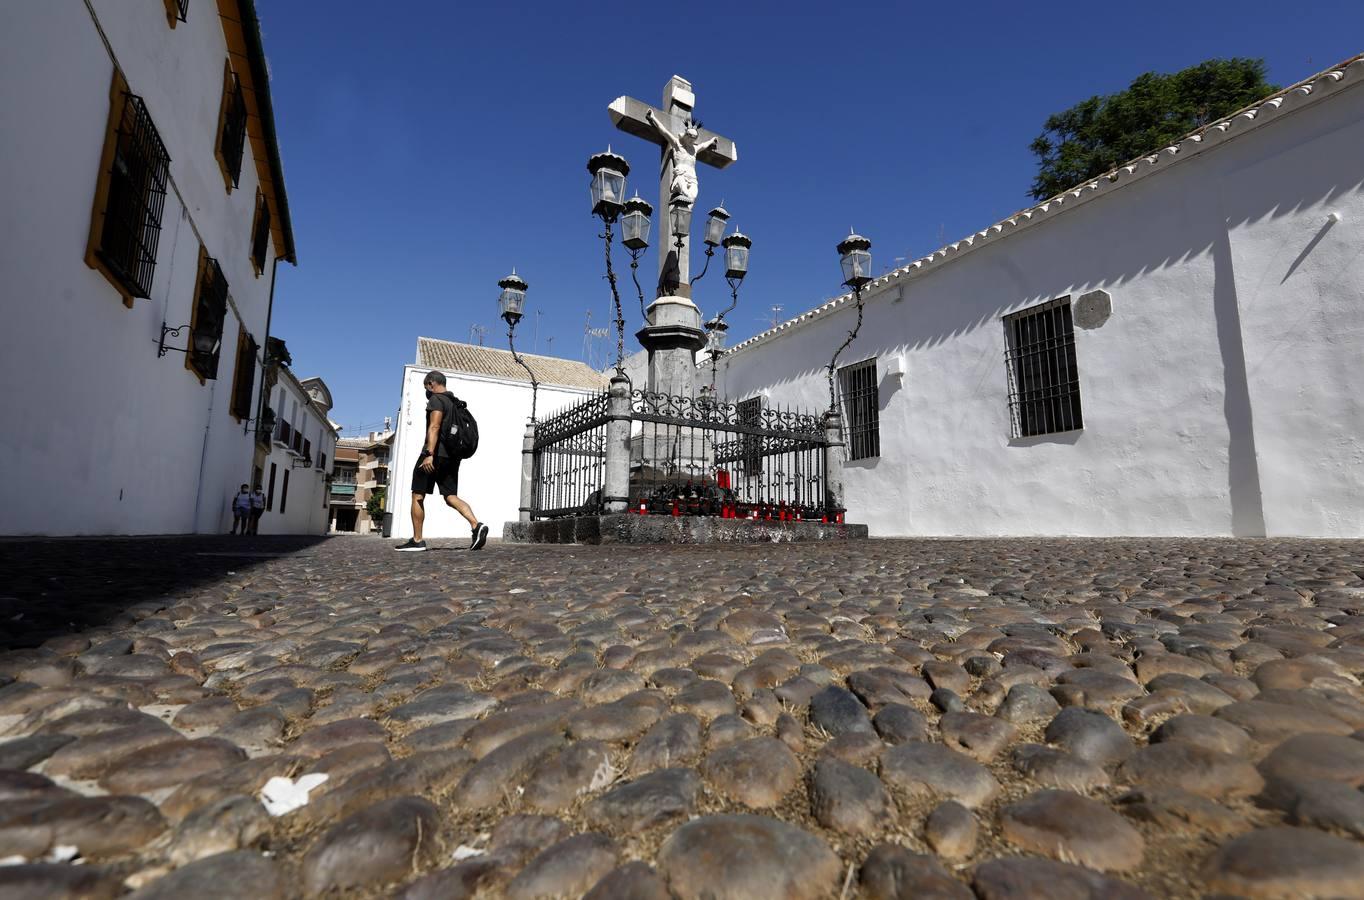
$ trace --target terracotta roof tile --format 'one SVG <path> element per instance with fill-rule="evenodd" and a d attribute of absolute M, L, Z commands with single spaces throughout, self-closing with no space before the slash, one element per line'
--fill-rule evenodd
<path fill-rule="evenodd" d="M 530 379 L 524 368 L 517 364 L 510 351 L 490 347 L 418 337 L 416 365 L 451 371 L 456 371 L 528 383 Z M 522 358 L 532 368 L 540 384 L 590 389 L 605 389 L 609 383 L 607 377 L 581 362 L 566 359 L 522 353 Z"/>

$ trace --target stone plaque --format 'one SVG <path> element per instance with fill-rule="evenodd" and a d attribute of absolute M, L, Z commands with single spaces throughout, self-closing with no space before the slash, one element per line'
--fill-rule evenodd
<path fill-rule="evenodd" d="M 1093 329 L 1102 326 L 1110 317 L 1112 313 L 1111 295 L 1107 292 L 1102 290 L 1094 290 L 1081 295 L 1075 302 L 1073 306 L 1073 319 L 1075 326 L 1084 329 Z"/>

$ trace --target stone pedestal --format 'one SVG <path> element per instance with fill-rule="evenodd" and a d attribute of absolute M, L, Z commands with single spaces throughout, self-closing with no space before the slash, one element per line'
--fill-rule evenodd
<path fill-rule="evenodd" d="M 534 448 L 536 429 L 536 422 L 532 421 L 527 424 L 523 438 L 521 482 L 520 486 L 519 521 L 524 522 L 530 522 L 533 501 L 534 483 Z"/>
<path fill-rule="evenodd" d="M 702 327 L 700 311 L 688 297 L 664 296 L 655 300 L 647 309 L 648 324 L 635 335 L 648 354 L 648 385 L 643 387 L 650 391 L 688 397 L 694 396 L 696 374 L 695 353 L 706 345 L 706 334 Z"/>

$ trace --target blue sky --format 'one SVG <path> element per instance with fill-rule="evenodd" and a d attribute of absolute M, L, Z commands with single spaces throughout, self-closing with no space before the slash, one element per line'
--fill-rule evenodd
<path fill-rule="evenodd" d="M 497 280 L 515 266 L 531 285 L 517 346 L 581 359 L 585 316 L 604 326 L 610 309 L 596 222 L 589 214 L 585 160 L 610 142 L 636 169 L 629 186 L 657 204 L 656 147 L 612 129 L 606 104 L 625 93 L 658 105 L 662 86 L 674 72 L 694 82 L 699 119 L 738 144 L 740 161 L 723 171 L 701 167 L 700 210 L 723 202 L 754 242 L 750 273 L 731 321 L 731 342 L 758 332 L 779 304 L 782 317 L 807 309 L 840 290 L 835 245 L 851 225 L 873 240 L 877 270 L 927 253 L 1026 206 L 1036 161 L 1027 148 L 1048 115 L 1093 94 L 1120 90 L 1143 71 L 1173 71 L 1212 57 L 1264 57 L 1272 82 L 1289 84 L 1363 49 L 1364 3 L 1323 0 L 1306 5 L 1260 2 L 857 3 L 625 4 L 330 1 L 326 4 L 259 0 L 262 25 L 300 265 L 279 269 L 273 332 L 288 341 L 299 376 L 321 375 L 336 397 L 333 418 L 351 432 L 374 427 L 397 409 L 401 366 L 413 360 L 417 335 L 469 341 L 472 326 L 483 325 L 488 345 L 507 346 L 496 308 Z M 696 286 L 696 302 L 708 314 L 729 297 L 714 271 Z M 642 322 L 627 278 L 627 348 Z M 640 266 L 646 288 L 657 270 L 652 249 Z M 686 15 L 680 25 L 669 24 L 673 8 Z"/>

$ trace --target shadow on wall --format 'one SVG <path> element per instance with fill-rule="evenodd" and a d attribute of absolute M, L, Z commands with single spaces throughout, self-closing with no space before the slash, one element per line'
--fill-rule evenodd
<path fill-rule="evenodd" d="M 43 539 L 0 540 L 0 569 L 7 573 L 5 586 L 0 591 L 0 650 L 38 646 L 48 639 L 104 625 L 129 625 L 172 606 L 216 582 L 248 570 L 266 560 L 302 552 L 326 539 L 322 536 L 219 536 L 151 538 Z M 281 597 L 255 595 L 248 599 L 270 605 Z M 226 592 L 221 601 L 234 602 Z"/>

